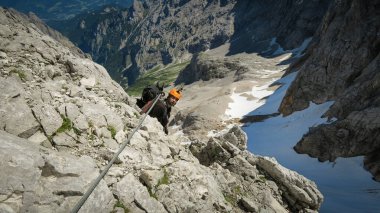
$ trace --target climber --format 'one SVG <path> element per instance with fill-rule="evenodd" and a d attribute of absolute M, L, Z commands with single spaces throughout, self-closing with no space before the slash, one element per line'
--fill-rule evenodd
<path fill-rule="evenodd" d="M 177 101 L 182 97 L 181 92 L 182 89 L 178 89 L 174 88 L 169 91 L 169 93 L 165 100 L 158 100 L 156 104 L 153 108 L 149 114 L 152 117 L 156 117 L 163 127 L 166 134 L 168 134 L 168 127 L 167 127 L 171 111 L 171 108 L 175 105 L 176 105 Z M 142 109 L 141 114 L 146 113 L 149 109 L 153 102 L 154 101 L 149 101 L 146 105 L 142 107 Z"/>

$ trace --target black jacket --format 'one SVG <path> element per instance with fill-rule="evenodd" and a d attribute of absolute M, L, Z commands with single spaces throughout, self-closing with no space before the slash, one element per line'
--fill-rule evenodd
<path fill-rule="evenodd" d="M 168 134 L 167 126 L 168 124 L 171 111 L 171 107 L 166 104 L 165 100 L 158 100 L 156 104 L 153 108 L 149 114 L 152 117 L 154 117 L 158 119 L 158 120 L 164 128 L 165 133 Z"/>

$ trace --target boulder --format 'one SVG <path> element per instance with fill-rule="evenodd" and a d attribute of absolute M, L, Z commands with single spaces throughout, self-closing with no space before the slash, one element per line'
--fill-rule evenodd
<path fill-rule="evenodd" d="M 0 157 L 3 164 L 0 165 L 2 173 L 0 176 L 0 197 L 3 197 L 0 207 L 0 212 L 20 212 L 24 211 L 41 212 L 66 212 L 70 211 L 85 192 L 91 183 L 97 176 L 99 172 L 95 165 L 94 161 L 89 157 L 84 156 L 80 158 L 47 150 L 42 150 L 37 146 L 25 140 L 0 130 Z M 88 212 L 107 212 L 111 211 L 115 200 L 103 180 L 99 185 L 83 206 L 81 211 Z"/>
<path fill-rule="evenodd" d="M 22 86 L 16 79 L 12 78 L 6 78 L 0 77 L 0 91 L 2 91 L 0 94 L 0 128 L 8 132 L 19 136 L 24 138 L 28 138 L 37 132 L 40 127 L 40 125 L 35 118 L 32 112 L 25 99 L 25 91 Z"/>

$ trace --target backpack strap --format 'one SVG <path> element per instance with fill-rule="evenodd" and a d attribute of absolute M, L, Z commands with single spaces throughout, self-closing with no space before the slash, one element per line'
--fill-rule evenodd
<path fill-rule="evenodd" d="M 152 99 L 151 101 L 149 101 L 141 108 L 142 110 L 141 109 L 140 114 L 143 114 L 147 112 L 152 105 L 153 103 Z"/>

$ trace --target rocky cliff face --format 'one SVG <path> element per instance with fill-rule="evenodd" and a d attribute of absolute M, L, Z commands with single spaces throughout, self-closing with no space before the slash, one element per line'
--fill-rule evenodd
<path fill-rule="evenodd" d="M 303 59 L 294 65 L 290 70 L 299 70 L 299 74 L 289 90 L 282 103 L 280 110 L 285 114 L 306 108 L 311 100 L 316 103 L 322 103 L 329 100 L 335 100 L 334 104 L 326 114 L 330 118 L 335 117 L 338 121 L 311 129 L 295 147 L 297 152 L 306 153 L 323 161 L 329 160 L 333 161 L 338 157 L 348 157 L 362 155 L 368 156 L 366 162 L 368 170 L 374 174 L 379 181 L 379 166 L 372 163 L 370 159 L 377 159 L 373 157 L 380 145 L 379 107 L 380 99 L 379 75 L 380 59 L 380 39 L 379 35 L 380 17 L 378 10 L 380 6 L 380 1 L 362 1 L 352 0 L 350 1 L 335 1 L 328 10 L 309 50 Z"/>
<path fill-rule="evenodd" d="M 242 1 L 238 0 L 230 1 L 221 1 L 217 0 L 209 1 L 198 0 L 192 1 L 135 1 L 133 5 L 128 11 L 116 9 L 106 16 L 103 12 L 78 17 L 69 23 L 70 29 L 58 28 L 83 50 L 90 53 L 96 61 L 104 65 L 116 81 L 121 81 L 125 75 L 129 83 L 133 83 L 140 73 L 150 69 L 157 65 L 189 60 L 193 54 L 218 46 L 228 41 L 231 42 L 230 54 L 235 54 L 241 52 L 263 52 L 263 54 L 270 54 L 277 50 L 279 44 L 288 50 L 297 47 L 307 38 L 312 36 L 325 12 L 330 1 Z M 268 49 L 270 42 L 274 44 Z"/>
<path fill-rule="evenodd" d="M 111 79 L 104 68 L 70 49 L 46 34 L 23 15 L 15 11 L 0 8 L 0 161 L 0 212 L 66 212 L 70 211 L 117 150 L 126 137 L 137 125 L 140 115 L 123 89 Z M 157 120 L 148 117 L 119 157 L 115 164 L 81 209 L 82 212 L 106 212 L 117 211 L 146 212 L 295 212 L 301 211 L 309 212 L 318 211 L 323 198 L 313 182 L 279 165 L 275 160 L 264 157 L 255 156 L 245 150 L 247 138 L 240 128 L 236 127 L 217 137 L 212 137 L 207 141 L 192 141 L 187 136 L 173 135 L 166 136 Z"/>
<path fill-rule="evenodd" d="M 88 11 L 95 10 L 105 5 L 112 4 L 127 7 L 131 5 L 132 0 L 94 0 L 90 1 L 86 0 L 67 0 L 63 1 L 57 0 L 52 1 L 36 0 L 22 1 L 24 0 L 14 0 L 10 1 L 6 0 L 0 0 L 0 6 L 13 8 L 24 13 L 28 13 L 31 11 L 35 13 L 42 19 L 46 21 L 51 20 L 62 20 L 71 18 L 78 14 Z"/>

